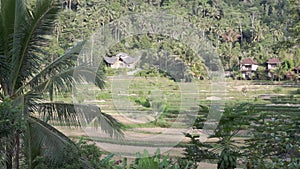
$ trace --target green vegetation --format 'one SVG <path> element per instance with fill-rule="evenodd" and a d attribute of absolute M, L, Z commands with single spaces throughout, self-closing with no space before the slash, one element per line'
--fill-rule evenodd
<path fill-rule="evenodd" d="M 144 97 L 142 97 L 135 99 L 135 101 L 136 103 L 148 108 L 151 106 L 150 103 L 149 99 Z"/>
<path fill-rule="evenodd" d="M 297 89 L 296 92 L 296 94 L 300 94 L 300 89 Z"/>
<path fill-rule="evenodd" d="M 300 64 L 300 28 L 299 1 L 295 0 L 195 0 L 191 1 L 177 0 L 54 0 L 0 0 L 0 168 L 57 169 L 100 168 L 123 169 L 163 168 L 180 169 L 197 168 L 200 162 L 208 162 L 216 164 L 218 169 L 231 169 L 239 167 L 250 169 L 260 168 L 265 169 L 282 168 L 291 169 L 300 168 L 300 130 L 299 108 L 300 98 L 299 79 L 294 68 Z M 178 143 L 178 147 L 185 148 L 183 157 L 162 156 L 159 150 L 152 156 L 145 150 L 143 154 L 137 154 L 134 162 L 129 162 L 125 159 L 116 161 L 114 155 L 99 150 L 96 144 L 89 144 L 89 140 L 77 139 L 72 140 L 54 127 L 67 126 L 71 127 L 79 125 L 79 116 L 91 109 L 99 114 L 94 121 L 108 135 L 122 137 L 122 132 L 130 131 L 136 134 L 153 135 L 163 133 L 159 131 L 136 130 L 134 129 L 167 128 L 181 129 L 184 124 L 179 113 L 186 114 L 191 109 L 184 107 L 180 110 L 181 96 L 180 84 L 187 82 L 196 83 L 199 91 L 197 105 L 193 110 L 199 111 L 193 128 L 201 130 L 206 122 L 212 101 L 211 95 L 213 91 L 209 68 L 215 64 L 216 60 L 205 60 L 205 52 L 195 53 L 190 46 L 170 37 L 160 34 L 150 33 L 124 37 L 126 30 L 123 21 L 114 22 L 124 15 L 163 11 L 180 17 L 193 24 L 193 29 L 199 30 L 198 38 L 205 37 L 210 42 L 214 51 L 218 54 L 224 69 L 229 71 L 232 79 L 244 79 L 239 67 L 242 60 L 249 57 L 257 61 L 259 66 L 257 72 L 250 77 L 251 81 L 237 81 L 228 78 L 222 92 L 226 92 L 226 105 L 220 122 L 207 141 L 201 142 L 199 133 L 184 133 L 189 141 Z M 122 51 L 132 55 L 140 52 L 143 62 L 138 64 L 142 69 L 136 71 L 126 93 L 117 93 L 103 88 L 111 86 L 111 76 L 127 74 L 128 69 L 113 69 L 100 64 L 96 73 L 90 66 L 94 64 L 93 55 L 87 54 L 77 58 L 85 42 L 94 33 L 110 23 L 117 24 L 111 35 L 121 40 L 100 56 L 96 50 L 97 57 L 113 56 Z M 135 109 L 148 115 L 150 121 L 120 124 L 116 119 L 120 113 L 135 117 L 133 112 L 116 112 L 113 99 L 128 97 Z M 282 61 L 281 65 L 269 72 L 273 74 L 269 77 L 265 69 L 267 60 L 275 57 Z M 166 67 L 158 69 L 162 62 L 169 62 L 180 68 L 180 71 L 170 72 Z M 85 95 L 76 96 L 78 104 L 73 99 L 72 89 L 85 92 Z M 113 143 L 110 138 L 100 139 L 96 137 L 92 139 L 98 143 Z M 128 145 L 146 145 L 138 141 L 129 140 Z M 78 65 L 77 60 L 89 61 L 87 65 Z M 83 78 L 87 75 L 96 75 L 94 79 Z M 184 102 L 191 103 L 194 98 L 186 98 Z M 188 36 L 186 32 L 176 32 L 182 36 Z M 124 84 L 122 80 L 116 81 L 120 87 Z M 137 20 L 138 24 L 143 24 L 145 20 Z M 76 70 L 80 77 L 73 77 Z M 75 111 L 74 104 L 80 109 Z M 93 84 L 81 84 L 82 81 Z M 166 141 L 165 146 L 172 144 Z"/>
<path fill-rule="evenodd" d="M 295 130 L 298 126 L 297 114 L 299 111 L 299 103 L 300 95 L 296 93 L 299 87 L 293 83 L 265 81 L 238 81 L 228 80 L 226 89 L 228 93 L 226 96 L 227 102 L 225 111 L 218 127 L 211 139 L 216 139 L 219 141 L 207 142 L 203 143 L 198 141 L 199 136 L 187 133 L 186 136 L 192 140 L 188 143 L 180 143 L 178 146 L 186 147 L 183 159 L 187 160 L 196 167 L 201 162 L 209 162 L 219 164 L 220 168 L 230 168 L 246 166 L 251 164 L 255 168 L 263 163 L 265 168 L 272 168 L 273 164 L 279 167 L 291 165 L 293 169 L 297 164 L 298 156 L 296 155 L 292 162 L 276 160 L 282 157 L 272 157 L 263 152 L 259 155 L 266 154 L 259 158 L 267 161 L 258 161 L 258 158 L 246 153 L 246 152 L 255 151 L 255 146 L 249 144 L 266 144 L 258 141 L 271 139 L 264 135 L 268 133 L 271 135 L 273 131 L 268 128 L 263 129 L 267 123 L 256 125 L 255 123 L 262 120 L 268 121 L 270 117 L 263 117 L 271 113 L 273 118 L 276 115 L 283 115 L 276 117 L 279 121 L 285 119 L 294 119 L 290 122 L 286 121 L 282 124 L 273 124 L 280 126 L 294 123 L 294 126 L 288 126 L 282 130 Z M 176 97 L 180 91 L 173 87 L 179 86 L 173 81 L 165 77 L 153 77 L 143 78 L 137 77 L 131 83 L 129 87 L 129 97 L 133 103 L 144 108 L 144 111 L 152 111 L 152 107 L 145 107 L 139 102 L 148 100 L 147 102 L 151 103 L 151 98 L 154 90 L 159 88 L 166 97 L 167 103 L 157 121 L 153 121 L 145 123 L 128 124 L 124 124 L 124 129 L 137 133 L 150 134 L 160 134 L 146 131 L 136 131 L 133 129 L 140 128 L 169 127 L 173 124 L 174 118 L 178 117 L 179 109 L 176 103 L 180 102 L 180 98 Z M 210 90 L 206 87 L 211 81 L 202 80 L 197 83 L 200 90 L 206 91 L 200 94 L 200 104 L 199 113 L 194 124 L 194 128 L 201 129 L 206 119 L 211 101 L 205 99 L 210 96 Z M 295 148 L 298 137 L 296 133 L 297 137 L 289 138 L 293 141 L 286 143 L 282 141 L 282 146 L 293 144 Z M 129 140 L 128 145 L 149 145 L 141 142 L 130 142 Z M 101 142 L 111 142 L 108 140 L 97 140 L 100 138 L 93 138 L 93 140 Z M 108 99 L 107 102 L 101 104 L 103 108 L 110 104 Z M 264 132 L 263 136 L 253 136 Z M 272 104 L 278 104 L 275 108 Z M 269 143 L 275 140 L 269 140 L 267 144 Z M 161 100 L 161 95 L 157 100 Z M 107 91 L 98 91 L 102 93 Z M 299 151 L 297 147 L 295 152 Z M 288 136 L 283 136 L 284 139 Z M 270 147 L 278 145 L 271 145 Z"/>
<path fill-rule="evenodd" d="M 280 93 L 282 90 L 282 88 L 278 87 L 274 89 L 273 92 L 276 93 Z"/>
<path fill-rule="evenodd" d="M 68 138 L 48 123 L 49 120 L 56 120 L 63 124 L 68 125 L 73 124 L 78 122 L 77 115 L 74 109 L 74 103 L 56 102 L 52 100 L 55 94 L 64 94 L 71 91 L 73 85 L 82 81 L 92 81 L 85 78 L 74 78 L 73 74 L 76 64 L 77 55 L 82 47 L 83 43 L 79 43 L 65 52 L 58 55 L 54 58 L 49 57 L 45 48 L 49 47 L 50 39 L 49 39 L 55 26 L 55 20 L 59 13 L 59 5 L 50 0 L 27 1 L 11 0 L 1 0 L 0 13 L 0 111 L 1 142 L 0 149 L 0 167 L 9 169 L 16 168 L 28 168 L 30 169 L 39 168 L 41 158 L 57 166 L 62 164 L 61 158 L 63 149 L 67 146 L 74 147 L 74 143 Z M 102 129 L 109 133 L 121 133 L 118 122 L 110 116 L 99 111 L 102 116 L 102 118 L 112 126 L 107 126 L 109 130 L 102 125 Z M 104 88 L 103 73 L 99 70 L 96 77 L 93 81 L 97 87 Z M 83 73 L 92 74 L 92 69 L 83 65 L 77 65 L 79 76 Z M 78 104 L 81 108 L 87 106 Z"/>
<path fill-rule="evenodd" d="M 38 166 L 35 168 L 40 169 L 84 169 L 88 168 L 99 169 L 143 169 L 147 168 L 156 169 L 166 169 L 164 168 L 173 169 L 188 169 L 192 164 L 188 161 L 180 158 L 176 159 L 172 159 L 168 156 L 162 156 L 158 148 L 153 156 L 149 155 L 149 153 L 145 150 L 143 154 L 137 153 L 136 158 L 132 163 L 128 163 L 127 157 L 121 160 L 117 160 L 113 159 L 114 155 L 112 154 L 105 154 L 99 150 L 95 144 L 88 144 L 86 140 L 81 138 L 76 144 L 76 148 L 72 147 L 65 147 L 64 149 L 62 158 L 63 162 L 61 166 L 55 166 L 50 162 L 46 160 L 41 157 L 37 159 Z"/>
<path fill-rule="evenodd" d="M 137 156 L 137 157 L 134 163 L 130 165 L 130 168 L 135 169 L 142 169 L 146 168 L 155 169 L 166 169 L 164 168 L 173 169 L 186 169 L 190 168 L 191 165 L 192 164 L 187 161 L 179 159 L 177 160 L 170 159 L 168 156 L 162 157 L 159 150 L 157 150 L 153 156 L 150 156 L 146 150 L 145 150 L 143 154 L 138 153 Z"/>
<path fill-rule="evenodd" d="M 116 161 L 112 159 L 113 155 L 112 154 L 106 155 L 101 152 L 95 144 L 88 144 L 86 140 L 81 139 L 74 145 L 76 146 L 66 146 L 62 152 L 61 164 L 59 165 L 54 165 L 53 162 L 49 161 L 42 157 L 37 158 L 36 162 L 37 164 L 36 168 L 39 169 L 81 169 L 90 168 L 97 169 L 108 168 L 113 168 L 113 166 L 116 166 Z"/>
<path fill-rule="evenodd" d="M 1 144 L 1 141 L 5 142 L 5 138 L 10 136 L 10 137 L 16 132 L 24 127 L 24 119 L 22 119 L 22 114 L 21 116 L 20 111 L 21 107 L 18 107 L 14 105 L 13 101 L 9 98 L 4 98 L 0 104 L 0 111 L 1 109 L 0 120 L 0 142 Z M 4 152 L 2 148 L 0 151 L 0 152 Z M 3 148 L 5 147 L 0 147 Z"/>
<path fill-rule="evenodd" d="M 135 13 L 141 13 L 162 11 L 179 16 L 194 24 L 197 30 L 199 30 L 199 36 L 205 36 L 212 44 L 219 55 L 225 70 L 231 70 L 239 75 L 239 64 L 242 59 L 250 57 L 257 61 L 260 67 L 257 78 L 264 79 L 268 78 L 265 71 L 266 66 L 266 62 L 269 58 L 276 57 L 283 62 L 281 67 L 274 72 L 277 80 L 285 79 L 284 74 L 291 71 L 300 64 L 299 36 L 299 2 L 294 0 L 265 1 L 257 0 L 248 1 L 230 0 L 217 1 L 213 0 L 198 0 L 192 1 L 170 0 L 151 0 L 147 1 L 139 0 L 131 0 L 123 2 L 116 0 L 102 0 L 68 1 L 60 0 L 61 4 L 64 8 L 59 15 L 54 32 L 54 37 L 48 50 L 52 58 L 59 56 L 69 47 L 74 45 L 74 43 L 85 39 L 102 26 L 115 21 L 121 17 Z M 195 79 L 208 79 L 207 72 L 202 60 L 187 46 L 178 41 L 165 36 L 148 33 L 131 37 L 126 37 L 122 39 L 105 54 L 107 56 L 112 56 L 120 52 L 125 52 L 131 54 L 138 50 L 151 50 L 151 56 L 145 52 L 143 56 L 148 63 L 142 63 L 141 68 L 150 64 L 161 65 L 156 63 L 156 59 L 165 55 L 170 59 L 174 58 L 182 60 L 189 67 L 189 71 L 185 72 Z M 113 35 L 117 37 L 126 33 L 122 25 L 127 24 L 120 21 L 114 25 L 118 27 L 118 31 L 114 31 Z M 153 74 L 152 69 L 156 68 L 150 66 L 151 69 L 140 73 L 144 75 Z"/>
<path fill-rule="evenodd" d="M 186 134 L 187 137 L 191 138 L 190 144 L 185 151 L 185 158 L 194 163 L 209 159 L 218 161 L 218 169 L 236 168 L 239 160 L 239 165 L 244 166 L 250 169 L 255 168 L 289 168 L 291 169 L 300 167 L 299 158 L 300 153 L 299 140 L 299 112 L 294 112 L 286 111 L 287 113 L 279 112 L 272 110 L 265 110 L 263 111 L 257 110 L 255 105 L 249 104 L 242 104 L 236 107 L 226 109 L 218 126 L 214 134 L 210 138 L 216 138 L 219 140 L 215 142 L 202 142 L 196 138 L 200 137 L 196 135 Z M 202 129 L 202 125 L 196 123 L 195 125 Z"/>

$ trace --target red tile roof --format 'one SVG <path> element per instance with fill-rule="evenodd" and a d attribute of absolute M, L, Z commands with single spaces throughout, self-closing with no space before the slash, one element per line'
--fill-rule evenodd
<path fill-rule="evenodd" d="M 247 65 L 245 64 L 249 65 L 247 64 L 251 65 L 253 64 L 257 65 L 258 63 L 250 58 L 247 58 L 241 61 L 242 66 L 243 65 Z"/>
<path fill-rule="evenodd" d="M 280 58 L 271 58 L 266 62 L 269 63 L 280 63 L 282 62 L 278 59 Z"/>
<path fill-rule="evenodd" d="M 294 72 L 290 71 L 285 75 L 288 76 L 293 76 L 294 74 Z"/>

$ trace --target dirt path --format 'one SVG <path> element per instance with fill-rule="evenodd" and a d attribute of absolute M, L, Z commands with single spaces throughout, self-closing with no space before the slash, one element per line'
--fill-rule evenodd
<path fill-rule="evenodd" d="M 109 137 L 103 136 L 105 141 L 95 141 L 96 145 L 103 151 L 108 151 L 115 154 L 115 158 L 120 159 L 127 157 L 129 161 L 133 161 L 136 154 L 138 152 L 142 153 L 146 149 L 151 156 L 159 148 L 161 153 L 165 155 L 169 154 L 170 156 L 174 156 L 181 157 L 184 149 L 185 148 L 175 147 L 172 145 L 179 142 L 179 138 L 178 135 L 181 131 L 177 129 L 155 128 L 135 128 L 134 131 L 125 131 L 125 140 L 124 144 L 112 143 L 114 139 L 106 140 Z M 88 134 L 83 130 L 79 128 L 59 127 L 55 127 L 59 130 L 65 134 L 70 137 L 76 137 L 85 136 L 96 137 L 98 133 L 91 134 L 89 131 Z M 198 167 L 198 169 L 216 169 L 218 165 L 204 162 L 201 162 Z M 157 137 L 158 133 L 165 133 L 159 138 L 152 137 L 153 135 Z M 188 141 L 187 138 L 181 137 L 184 138 L 180 141 Z M 166 145 L 170 144 L 170 146 L 163 146 L 164 144 Z M 135 145 L 134 141 L 138 141 Z"/>
<path fill-rule="evenodd" d="M 177 156 L 181 156 L 182 151 L 183 153 L 183 148 L 173 147 L 182 141 L 188 141 L 182 133 L 186 130 L 180 129 L 154 128 L 136 128 L 132 130 L 124 132 L 124 139 L 120 140 L 116 139 L 117 138 L 112 138 L 98 130 L 90 129 L 85 129 L 85 130 L 78 128 L 58 127 L 56 128 L 65 134 L 70 137 L 88 136 L 94 140 L 99 148 L 105 151 L 111 152 L 117 154 L 122 154 L 130 156 L 135 156 L 136 152 L 141 152 L 142 154 L 145 148 L 151 155 L 159 148 L 162 153 L 170 151 L 171 155 Z"/>

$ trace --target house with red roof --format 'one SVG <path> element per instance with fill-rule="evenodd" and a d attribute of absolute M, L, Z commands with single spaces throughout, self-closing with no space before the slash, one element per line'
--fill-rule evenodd
<path fill-rule="evenodd" d="M 247 59 L 243 59 L 240 63 L 240 70 L 242 73 L 243 78 L 246 79 L 252 79 L 252 77 L 256 75 L 256 71 L 258 67 L 258 63 L 254 60 L 250 58 L 245 58 Z"/>
<path fill-rule="evenodd" d="M 266 62 L 267 64 L 267 69 L 266 69 L 268 73 L 268 76 L 271 77 L 273 76 L 272 70 L 273 70 L 280 66 L 282 62 L 278 59 L 280 58 L 271 58 Z"/>
<path fill-rule="evenodd" d="M 282 62 L 281 62 L 279 58 L 271 58 L 266 62 L 267 64 L 267 69 L 269 70 L 277 68 Z"/>
<path fill-rule="evenodd" d="M 300 65 L 296 66 L 293 70 L 290 71 L 286 74 L 286 78 L 289 80 L 293 80 L 300 79 Z"/>

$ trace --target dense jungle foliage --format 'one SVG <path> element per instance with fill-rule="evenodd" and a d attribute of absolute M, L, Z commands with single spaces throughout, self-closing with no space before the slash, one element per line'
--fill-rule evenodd
<path fill-rule="evenodd" d="M 225 70 L 230 70 L 238 74 L 240 61 L 249 57 L 257 61 L 259 65 L 258 72 L 263 71 L 269 58 L 277 57 L 284 63 L 279 73 L 284 74 L 293 69 L 300 64 L 299 37 L 300 27 L 299 22 L 300 18 L 299 13 L 299 2 L 294 0 L 216 0 L 128 0 L 124 1 L 116 0 L 58 0 L 63 8 L 55 25 L 54 35 L 49 50 L 52 59 L 56 57 L 75 43 L 84 39 L 89 38 L 91 34 L 107 24 L 117 20 L 119 30 L 115 33 L 127 31 L 122 29 L 125 23 L 118 19 L 123 16 L 138 13 L 144 14 L 148 12 L 163 11 L 167 13 L 179 16 L 192 23 L 199 32 L 211 42 L 215 52 L 219 55 Z M 185 61 L 189 67 L 194 77 L 200 78 L 207 77 L 206 72 L 201 59 L 195 59 L 196 57 L 189 47 L 169 37 L 162 37 L 162 35 L 155 35 L 150 33 L 121 39 L 119 43 L 112 47 L 105 55 L 112 56 L 120 52 L 131 52 L 135 49 L 154 49 L 153 54 L 158 56 L 164 51 L 168 51 L 171 55 L 175 55 Z"/>
<path fill-rule="evenodd" d="M 74 108 L 74 103 L 58 102 L 52 99 L 55 95 L 70 92 L 73 85 L 85 81 L 91 81 L 102 90 L 105 85 L 104 74 L 100 68 L 95 79 L 73 76 L 75 65 L 85 75 L 94 73 L 89 65 L 76 65 L 77 58 L 82 48 L 83 42 L 102 27 L 113 22 L 118 24 L 114 32 L 116 37 L 123 32 L 124 24 L 119 18 L 126 15 L 162 11 L 181 17 L 194 25 L 200 36 L 211 42 L 213 49 L 218 55 L 225 70 L 229 70 L 238 74 L 240 61 L 249 57 L 259 62 L 259 70 L 263 71 L 266 61 L 270 58 L 276 57 L 283 61 L 277 73 L 278 77 L 292 70 L 300 64 L 299 36 L 300 32 L 300 2 L 295 0 L 133 0 L 0 0 L 0 168 L 28 168 L 32 169 L 45 168 L 63 168 L 67 169 L 90 168 L 196 168 L 199 162 L 212 160 L 221 169 L 229 169 L 242 166 L 249 168 L 299 168 L 299 95 L 299 89 L 285 98 L 289 102 L 283 102 L 277 97 L 275 101 L 271 99 L 271 104 L 294 104 L 290 106 L 283 105 L 281 110 L 269 106 L 245 104 L 229 106 L 224 109 L 223 116 L 212 138 L 218 138 L 217 142 L 211 144 L 200 142 L 197 135 L 185 134 L 191 140 L 185 147 L 184 158 L 174 158 L 160 155 L 159 151 L 151 158 L 146 151 L 142 154 L 137 154 L 136 160 L 130 163 L 126 159 L 114 160 L 112 155 L 103 154 L 95 145 L 81 139 L 76 143 L 56 129 L 49 121 L 58 121 L 62 125 L 70 126 L 78 123 L 78 115 Z M 125 38 L 105 52 L 105 56 L 113 56 L 120 52 L 130 53 L 135 50 L 152 49 L 154 57 L 159 57 L 167 51 L 168 55 L 184 62 L 190 69 L 190 75 L 200 79 L 208 78 L 205 64 L 188 46 L 174 39 L 158 34 L 148 33 Z M 122 126 L 113 116 L 102 112 L 98 106 L 89 106 L 99 112 L 96 121 L 101 121 L 100 125 L 102 130 L 111 136 L 122 137 Z M 200 129 L 210 107 L 200 106 L 199 116 L 193 128 Z M 87 110 L 84 104 L 75 104 L 83 111 Z M 149 107 L 147 100 L 135 102 Z M 159 74 L 156 70 L 145 65 L 154 74 Z"/>

